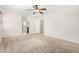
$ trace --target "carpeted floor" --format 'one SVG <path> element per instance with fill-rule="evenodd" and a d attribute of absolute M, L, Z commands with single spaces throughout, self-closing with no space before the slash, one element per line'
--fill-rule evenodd
<path fill-rule="evenodd" d="M 55 38 L 54 38 L 47 36 L 46 36 L 42 34 L 27 34 L 25 35 L 18 36 L 12 37 L 5 37 L 1 38 L 0 48 L 0 52 L 3 53 L 74 53 L 79 52 L 79 44 L 67 41 Z"/>

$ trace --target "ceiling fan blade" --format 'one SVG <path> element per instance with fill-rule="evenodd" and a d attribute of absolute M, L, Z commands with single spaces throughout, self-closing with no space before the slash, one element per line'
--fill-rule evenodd
<path fill-rule="evenodd" d="M 33 12 L 34 15 L 36 12 Z"/>
<path fill-rule="evenodd" d="M 35 8 L 35 6 L 31 6 L 34 8 Z"/>
<path fill-rule="evenodd" d="M 43 12 L 39 11 L 39 13 L 44 14 Z"/>
<path fill-rule="evenodd" d="M 35 5 L 31 7 L 35 8 L 33 9 L 38 9 L 38 5 Z"/>
<path fill-rule="evenodd" d="M 41 10 L 48 10 L 45 8 L 40 8 L 42 9 L 38 9 Z"/>

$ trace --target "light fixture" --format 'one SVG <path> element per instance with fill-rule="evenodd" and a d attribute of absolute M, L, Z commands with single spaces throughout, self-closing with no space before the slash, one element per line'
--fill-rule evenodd
<path fill-rule="evenodd" d="M 39 10 L 38 9 L 33 11 L 36 13 L 39 13 Z"/>

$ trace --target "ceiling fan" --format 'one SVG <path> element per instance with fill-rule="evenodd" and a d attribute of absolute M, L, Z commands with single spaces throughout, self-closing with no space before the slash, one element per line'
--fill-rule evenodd
<path fill-rule="evenodd" d="M 44 14 L 44 11 L 48 9 L 44 8 L 40 8 L 39 5 L 38 5 L 31 6 L 34 8 L 30 10 L 33 11 L 33 14 L 40 13 L 40 14 Z M 30 11 L 29 9 L 28 11 Z"/>

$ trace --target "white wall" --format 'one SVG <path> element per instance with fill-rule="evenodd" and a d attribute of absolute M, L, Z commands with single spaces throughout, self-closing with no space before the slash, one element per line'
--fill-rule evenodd
<path fill-rule="evenodd" d="M 3 15 L 3 18 L 2 16 L 4 30 L 3 31 L 3 36 L 10 36 L 17 35 L 21 34 L 22 30 L 22 24 L 21 26 L 22 22 L 21 24 L 22 20 L 22 17 L 19 13 L 15 12 L 9 10 L 9 12 L 7 9 Z"/>
<path fill-rule="evenodd" d="M 67 40 L 75 42 L 78 42 L 79 44 L 79 6 L 57 6 L 55 10 L 53 11 L 55 12 L 47 10 L 49 11 L 47 12 L 51 12 L 46 14 L 48 15 L 46 15 L 44 21 L 45 19 L 44 24 L 44 33 L 47 35 L 58 38 Z"/>
<path fill-rule="evenodd" d="M 3 29 L 2 33 L 3 35 L 1 36 L 12 36 L 21 35 L 22 33 L 22 18 L 23 14 L 17 12 L 12 10 L 5 10 L 5 11 L 2 18 L 3 22 Z M 33 16 L 33 15 L 29 17 L 28 18 L 26 14 L 26 18 L 28 19 L 25 19 L 29 21 L 30 33 L 40 33 L 40 17 Z"/>

